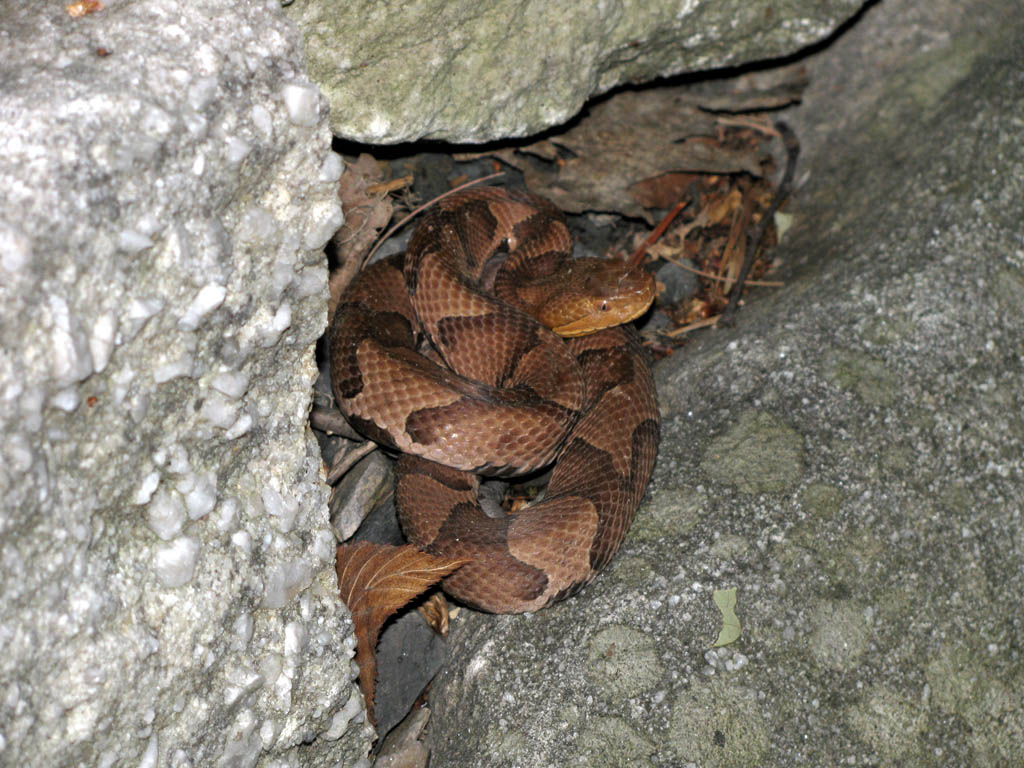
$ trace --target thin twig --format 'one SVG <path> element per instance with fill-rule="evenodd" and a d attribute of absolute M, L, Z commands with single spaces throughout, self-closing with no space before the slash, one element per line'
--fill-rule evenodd
<path fill-rule="evenodd" d="M 363 260 L 363 267 L 367 264 L 375 252 L 399 229 L 425 209 L 435 204 L 439 201 L 461 190 L 504 175 L 504 172 L 498 172 L 462 184 L 415 208 L 411 212 L 382 235 Z"/>
<path fill-rule="evenodd" d="M 370 440 L 348 451 L 341 459 L 335 459 L 329 472 L 327 478 L 327 484 L 333 486 L 355 464 L 365 456 L 377 449 L 378 445 Z"/>
<path fill-rule="evenodd" d="M 686 325 L 664 333 L 664 336 L 675 337 L 694 330 L 716 325 L 720 322 L 721 314 L 712 317 L 690 323 Z"/>
<path fill-rule="evenodd" d="M 662 220 L 659 224 L 637 249 L 629 260 L 629 268 L 633 269 L 639 266 L 649 247 L 655 243 L 662 235 L 670 224 L 681 211 L 688 206 L 688 202 L 684 200 L 678 203 Z"/>
<path fill-rule="evenodd" d="M 337 435 L 349 439 L 361 440 L 364 438 L 350 426 L 340 411 L 332 405 L 330 408 L 314 408 L 310 415 L 310 426 L 331 436 Z"/>
<path fill-rule="evenodd" d="M 684 270 L 713 281 L 722 282 L 729 280 L 730 278 L 721 276 L 703 271 L 694 267 L 690 266 L 676 257 L 665 253 L 659 253 L 658 256 L 665 259 L 676 266 Z M 750 286 L 767 287 L 784 287 L 785 283 L 778 281 L 748 280 L 745 284 Z"/>
<path fill-rule="evenodd" d="M 716 123 L 723 126 L 740 127 L 745 127 L 776 138 L 782 138 L 778 129 L 766 120 L 743 115 L 723 115 L 716 115 Z"/>
<path fill-rule="evenodd" d="M 367 187 L 365 191 L 367 195 L 388 194 L 394 191 L 406 188 L 412 185 L 414 178 L 412 174 L 404 176 L 384 182 L 373 184 Z"/>

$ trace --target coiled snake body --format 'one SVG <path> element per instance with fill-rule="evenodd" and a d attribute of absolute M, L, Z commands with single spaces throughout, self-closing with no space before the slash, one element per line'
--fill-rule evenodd
<path fill-rule="evenodd" d="M 603 327 L 630 319 L 644 310 L 654 294 L 650 276 L 603 260 L 570 260 L 572 241 L 559 211 L 541 197 L 495 188 L 476 188 L 443 199 L 418 226 L 403 262 L 394 258 L 375 263 L 362 272 L 342 296 L 330 327 L 331 380 L 338 404 L 354 427 L 375 441 L 402 452 L 397 468 L 396 500 L 403 529 L 411 544 L 435 554 L 471 559 L 445 580 L 444 589 L 460 600 L 487 611 L 505 613 L 535 610 L 581 589 L 610 560 L 620 546 L 650 478 L 659 439 L 659 420 L 654 387 L 644 352 L 632 327 Z M 515 513 L 490 516 L 478 503 L 479 475 L 516 476 L 537 470 L 557 460 L 543 499 Z M 589 300 L 594 314 L 580 319 L 574 307 Z M 522 309 L 539 314 L 549 330 Z"/>

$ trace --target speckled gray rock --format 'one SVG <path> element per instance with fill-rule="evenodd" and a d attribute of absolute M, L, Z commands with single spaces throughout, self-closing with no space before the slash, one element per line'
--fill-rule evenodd
<path fill-rule="evenodd" d="M 809 140 L 794 228 L 779 254 L 787 261 L 786 288 L 748 301 L 735 330 L 710 333 L 660 364 L 658 376 L 665 434 L 650 496 L 619 555 L 597 581 L 575 598 L 531 617 L 491 617 L 467 612 L 452 625 L 449 670 L 433 687 L 433 759 L 446 766 L 570 766 L 1017 765 L 1024 754 L 1024 661 L 1019 640 L 1024 632 L 1024 395 L 1024 151 L 1021 146 L 1024 21 L 1012 1 L 921 4 L 897 0 L 877 5 L 839 44 L 809 63 L 816 80 L 803 106 L 788 116 Z M 743 633 L 735 644 L 714 650 L 721 619 L 711 591 L 736 586 Z M 843 90 L 844 76 L 855 69 L 862 88 Z"/>
<path fill-rule="evenodd" d="M 352 764 L 368 747 L 361 698 L 351 685 L 351 625 L 335 591 L 334 552 L 317 449 L 305 426 L 315 368 L 311 349 L 325 326 L 326 278 L 322 247 L 342 220 L 335 190 L 342 166 L 331 150 L 325 104 L 303 70 L 299 36 L 275 4 L 203 0 L 185 5 L 151 2 L 118 3 L 76 19 L 59 4 L 11 4 L 0 17 L 0 342 L 0 764 L 29 766 L 222 766 Z"/>
<path fill-rule="evenodd" d="M 374 0 L 297 0 L 286 9 L 304 30 L 310 73 L 331 101 L 331 128 L 338 136 L 366 142 L 391 143 L 427 138 L 469 143 L 534 133 L 572 118 L 588 98 L 623 83 L 641 83 L 660 77 L 783 56 L 823 39 L 859 9 L 864 0 L 825 0 L 802 2 L 696 0 L 684 3 L 661 0 L 626 0 L 618 2 L 527 0 L 417 0 L 383 4 Z"/>

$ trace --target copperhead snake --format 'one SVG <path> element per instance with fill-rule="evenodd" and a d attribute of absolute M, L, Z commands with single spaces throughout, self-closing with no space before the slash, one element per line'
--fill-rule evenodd
<path fill-rule="evenodd" d="M 643 312 L 653 297 L 653 279 L 641 270 L 625 273 L 621 264 L 600 260 L 571 260 L 572 240 L 561 213 L 548 200 L 523 192 L 487 187 L 466 190 L 441 200 L 416 229 L 405 256 L 378 261 L 362 271 L 341 297 L 329 331 L 332 386 L 337 403 L 353 427 L 376 442 L 401 452 L 397 467 L 396 501 L 403 530 L 410 543 L 433 554 L 472 559 L 444 580 L 444 590 L 461 601 L 492 613 L 533 611 L 577 591 L 614 557 L 633 519 L 652 472 L 659 439 L 659 416 L 652 377 L 636 331 L 620 324 Z M 479 475 L 511 477 L 536 471 L 556 461 L 543 499 L 518 512 L 492 516 L 478 503 Z M 589 299 L 594 315 L 580 319 L 574 303 L 560 297 L 569 284 L 597 292 Z M 556 333 L 526 313 L 531 306 Z"/>

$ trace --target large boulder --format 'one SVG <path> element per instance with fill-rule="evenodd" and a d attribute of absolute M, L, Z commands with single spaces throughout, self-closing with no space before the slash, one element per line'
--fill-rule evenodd
<path fill-rule="evenodd" d="M 335 187 L 343 165 L 330 149 L 326 104 L 304 71 L 299 34 L 272 4 L 206 0 L 183 5 L 160 2 L 111 3 L 88 15 L 71 15 L 62 4 L 15 4 L 0 16 L 4 55 L 0 68 L 0 434 L 0 763 L 28 766 L 249 766 L 285 760 L 309 766 L 352 763 L 365 754 L 369 742 L 360 695 L 352 689 L 352 626 L 337 594 L 321 462 L 306 425 L 315 368 L 312 351 L 326 321 L 326 268 L 322 247 L 342 221 Z"/>
<path fill-rule="evenodd" d="M 802 106 L 786 115 L 806 142 L 792 228 L 778 251 L 786 287 L 753 291 L 734 329 L 710 332 L 656 366 L 664 434 L 652 488 L 619 555 L 592 585 L 572 599 L 530 617 L 496 617 L 466 612 L 452 625 L 453 658 L 431 691 L 433 760 L 444 766 L 567 766 L 1015 765 L 1021 763 L 1024 728 L 1021 598 L 1024 588 L 1024 311 L 1024 150 L 1021 145 L 1024 20 L 1014 2 L 930 3 L 895 0 L 878 5 L 832 47 L 807 62 L 813 84 Z M 736 587 L 741 635 L 733 645 L 714 647 L 723 620 L 712 593 Z"/>
<path fill-rule="evenodd" d="M 860 9 L 864 0 L 829 0 L 780 4 L 766 0 L 697 0 L 685 3 L 645 0 L 614 2 L 530 0 L 418 0 L 384 4 L 376 0 L 296 0 L 286 10 L 303 28 L 311 77 L 320 84 L 331 104 L 331 128 L 337 135 L 357 141 L 386 144 L 429 138 L 463 143 L 529 135 L 571 119 L 589 98 L 621 84 L 640 83 L 662 77 L 780 57 L 822 40 Z"/>

